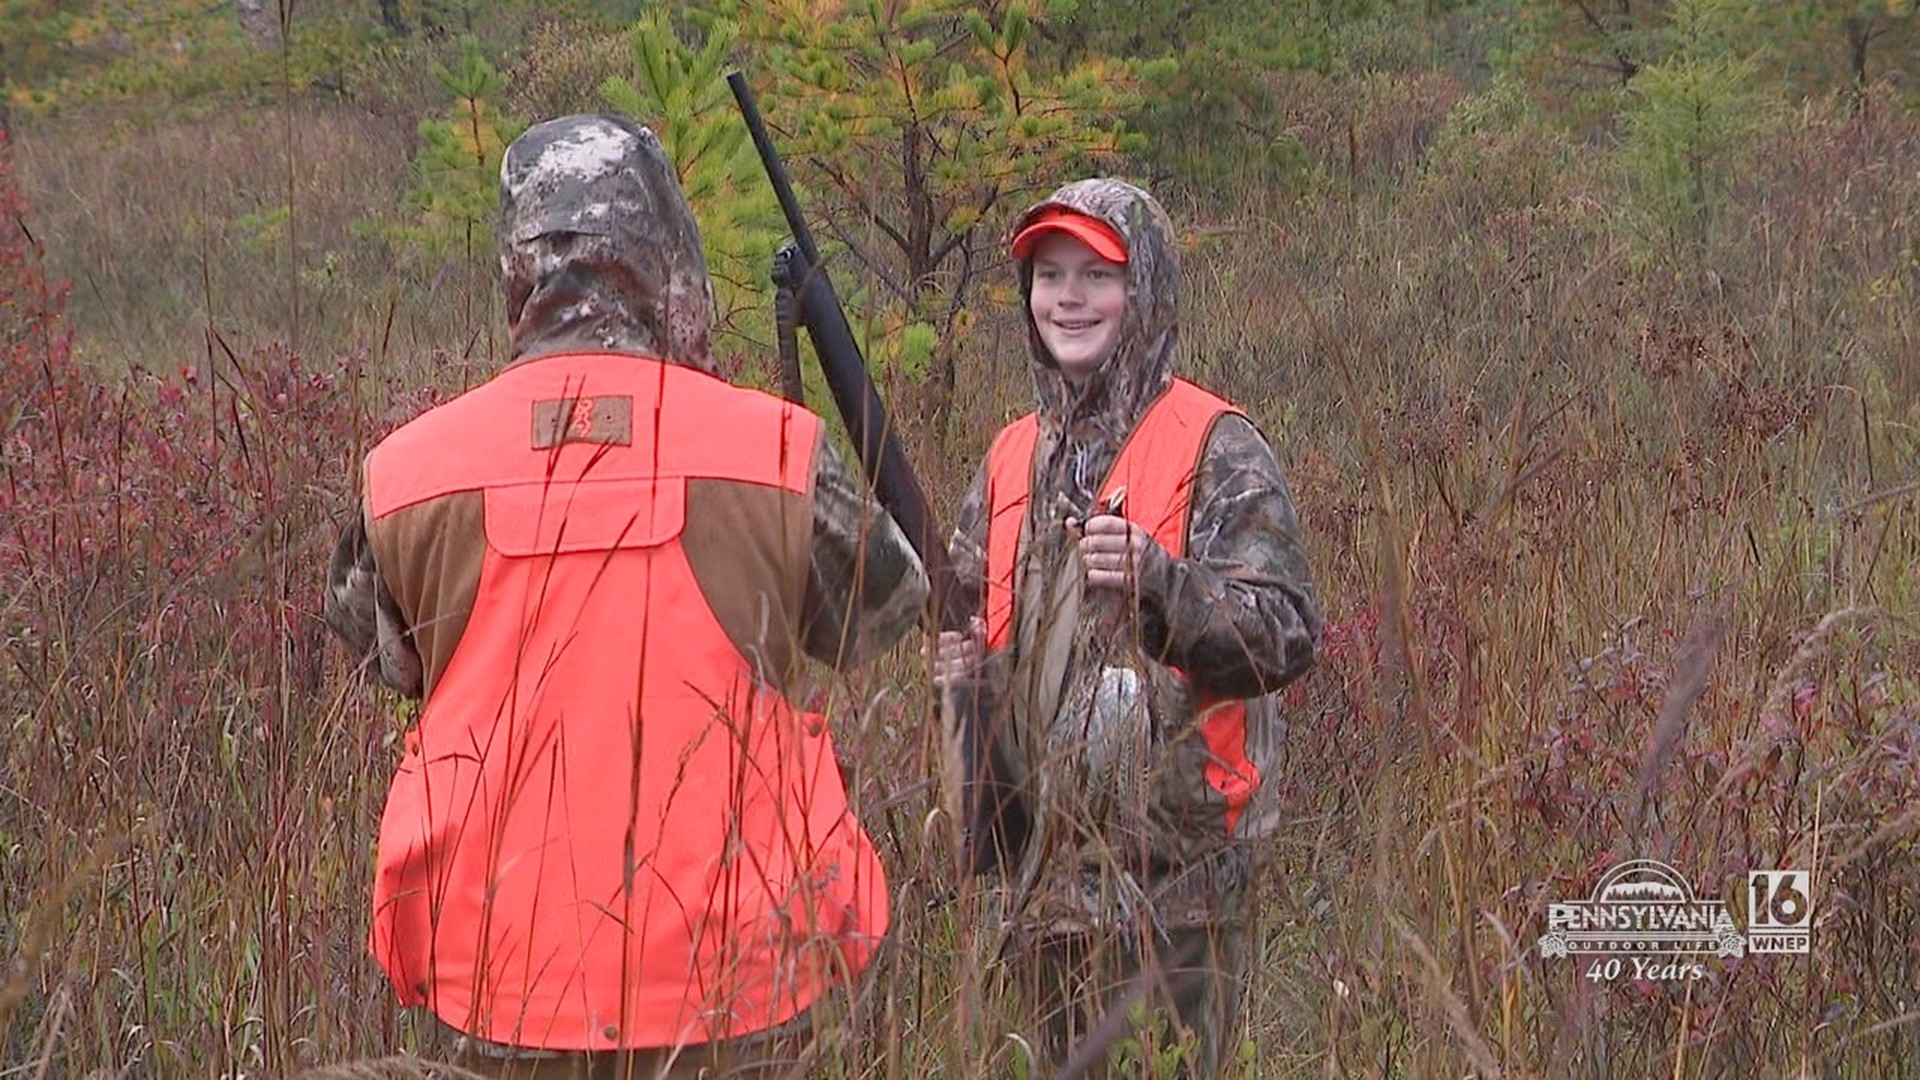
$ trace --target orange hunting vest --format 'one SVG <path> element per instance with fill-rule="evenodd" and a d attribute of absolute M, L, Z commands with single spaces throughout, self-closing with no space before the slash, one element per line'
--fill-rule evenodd
<path fill-rule="evenodd" d="M 368 456 L 366 498 L 373 519 L 452 493 L 483 493 L 486 552 L 471 619 L 410 735 L 381 820 L 370 947 L 406 1004 L 425 1005 L 455 1029 L 495 1042 L 562 1050 L 660 1047 L 737 1037 L 789 1021 L 830 985 L 863 969 L 888 925 L 886 882 L 871 842 L 851 812 L 824 720 L 797 710 L 757 678 L 702 594 L 681 544 L 688 481 L 707 478 L 810 492 L 820 420 L 805 410 L 683 367 L 628 355 L 554 356 L 525 362 L 398 430 Z"/>
<path fill-rule="evenodd" d="M 1184 557 L 1189 523 L 1191 491 L 1209 433 L 1220 415 L 1241 413 L 1234 405 L 1183 379 L 1175 379 L 1134 428 L 1100 488 L 1097 501 L 1104 503 L 1114 492 L 1125 491 L 1121 515 L 1144 528 L 1175 558 Z M 1038 433 L 1038 416 L 1030 413 L 1002 429 L 989 451 L 987 467 L 987 559 L 984 598 L 987 649 L 1006 649 L 1012 637 L 1020 544 L 1027 518 Z M 1205 778 L 1226 804 L 1226 830 L 1232 834 L 1261 777 L 1246 751 L 1246 711 L 1243 701 L 1200 695 L 1196 703 L 1196 724 L 1211 753 Z"/>

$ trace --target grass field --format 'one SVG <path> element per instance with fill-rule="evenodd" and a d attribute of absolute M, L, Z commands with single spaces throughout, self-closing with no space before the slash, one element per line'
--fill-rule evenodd
<path fill-rule="evenodd" d="M 1165 193 L 1190 242 L 1183 279 L 1184 371 L 1251 409 L 1289 468 L 1330 621 L 1319 667 L 1290 692 L 1289 829 L 1273 843 L 1245 1033 L 1245 1076 L 1920 1076 L 1920 301 L 1920 119 L 1888 93 L 1783 112 L 1753 131 L 1710 214 L 1666 225 L 1602 144 L 1519 122 L 1468 123 L 1460 87 L 1323 81 L 1299 87 L 1300 182 L 1222 202 Z M 0 148 L 0 461 L 0 724 L 0 1076 L 266 1076 L 425 1048 L 363 951 L 372 837 L 404 712 L 354 671 L 319 623 L 319 582 L 365 446 L 429 400 L 485 377 L 502 352 L 487 259 L 397 260 L 367 225 L 405 191 L 410 122 L 339 104 L 174 122 L 52 121 Z M 856 676 L 826 681 L 854 784 L 897 888 L 898 936 L 875 999 L 832 1074 L 876 1078 L 989 1075 L 1019 1052 L 998 1024 L 975 927 L 922 910 L 950 881 L 948 854 L 920 828 L 931 806 L 926 661 L 918 641 Z M 1702 960 L 1705 978 L 1588 980 L 1586 961 L 1540 956 L 1548 903 L 1584 899 L 1608 866 L 1636 856 L 1663 860 L 1745 919 L 1749 869 L 1810 869 L 1816 916 L 1810 955 Z M 910 438 L 949 510 L 988 437 L 1028 399 L 1024 362 L 1006 312 L 980 313 L 946 444 Z"/>

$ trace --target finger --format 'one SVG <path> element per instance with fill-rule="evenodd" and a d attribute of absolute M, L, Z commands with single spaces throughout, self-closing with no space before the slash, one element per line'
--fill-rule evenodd
<path fill-rule="evenodd" d="M 937 660 L 932 669 L 933 678 L 938 682 L 965 677 L 979 668 L 978 659 L 948 657 Z"/>

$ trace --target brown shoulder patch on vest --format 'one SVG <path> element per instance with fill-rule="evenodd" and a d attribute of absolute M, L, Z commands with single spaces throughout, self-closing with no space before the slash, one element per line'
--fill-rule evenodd
<path fill-rule="evenodd" d="M 469 621 L 476 598 L 487 547 L 484 526 L 484 495 L 478 491 L 463 491 L 417 503 L 372 521 L 368 536 L 380 572 L 396 602 L 409 621 L 416 648 L 421 658 L 426 692 L 430 693 L 447 667 Z"/>
<path fill-rule="evenodd" d="M 798 662 L 797 638 L 811 551 L 813 508 L 808 495 L 769 486 L 713 479 L 695 479 L 687 483 L 687 511 L 681 541 L 696 582 L 729 639 L 757 672 L 783 692 L 790 687 Z"/>
<path fill-rule="evenodd" d="M 531 449 L 548 449 L 568 443 L 585 443 L 631 446 L 633 398 L 626 394 L 539 400 L 532 403 Z"/>

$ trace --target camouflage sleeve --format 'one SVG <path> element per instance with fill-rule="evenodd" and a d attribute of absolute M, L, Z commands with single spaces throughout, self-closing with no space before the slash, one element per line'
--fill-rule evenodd
<path fill-rule="evenodd" d="M 808 655 L 841 669 L 851 667 L 891 646 L 913 627 L 926 609 L 929 586 L 921 561 L 892 517 L 881 508 L 824 436 L 816 464 L 811 565 L 802 614 L 802 646 Z"/>
<path fill-rule="evenodd" d="M 406 620 L 378 572 L 367 535 L 364 516 L 357 510 L 336 546 L 330 562 L 324 607 L 325 620 L 362 664 L 370 664 L 381 681 L 406 696 L 419 697 L 423 694 L 423 668 Z"/>
<path fill-rule="evenodd" d="M 987 562 L 987 517 L 986 494 L 987 466 L 985 460 L 977 470 L 964 496 L 949 546 L 949 558 L 953 567 L 956 613 L 962 625 L 983 615 Z M 970 681 L 976 709 L 981 716 L 993 716 L 998 702 L 1005 700 L 1012 670 L 1012 654 L 1005 648 L 986 654 L 981 668 Z"/>
<path fill-rule="evenodd" d="M 964 496 L 956 526 L 949 543 L 949 556 L 954 575 L 956 611 L 963 620 L 980 614 L 983 608 L 986 565 L 986 465 L 984 461 L 977 470 Z"/>
<path fill-rule="evenodd" d="M 965 626 L 983 614 L 987 563 L 987 518 L 986 495 L 987 465 L 983 459 L 964 495 L 955 528 L 948 545 L 949 558 L 952 565 L 955 613 L 961 626 Z M 1010 650 L 985 653 L 983 665 L 961 684 L 970 694 L 972 713 L 978 717 L 993 717 L 999 702 L 1007 700 L 1007 688 L 1011 682 L 1012 660 Z M 1009 724 L 998 724 L 999 737 L 1011 754 Z"/>
<path fill-rule="evenodd" d="M 1152 559 L 1141 573 L 1143 644 L 1163 662 L 1182 669 L 1200 687 L 1220 696 L 1253 697 L 1276 691 L 1311 667 L 1321 632 L 1321 615 L 1291 495 L 1270 446 L 1251 423 L 1237 415 L 1222 418 L 1211 433 L 1194 487 L 1186 558 Z"/>

